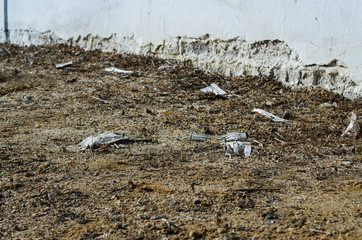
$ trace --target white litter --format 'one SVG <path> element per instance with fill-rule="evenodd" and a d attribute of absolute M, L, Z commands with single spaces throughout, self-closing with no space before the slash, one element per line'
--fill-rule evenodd
<path fill-rule="evenodd" d="M 249 157 L 251 154 L 251 144 L 252 143 L 248 142 L 232 141 L 230 142 L 225 142 L 226 154 L 226 156 L 229 156 L 231 160 L 231 158 L 234 152 L 235 153 L 239 156 L 244 155 L 244 157 Z"/>
<path fill-rule="evenodd" d="M 260 109 L 253 109 L 252 112 L 256 112 L 265 116 L 276 122 L 287 122 L 288 120 L 281 118 L 264 110 Z"/>
<path fill-rule="evenodd" d="M 251 149 L 252 149 L 250 144 L 246 145 L 244 147 L 244 157 L 249 157 L 251 154 Z"/>
<path fill-rule="evenodd" d="M 78 144 L 81 148 L 82 150 L 95 148 L 96 147 L 100 145 L 104 145 L 115 144 L 123 141 L 128 142 L 147 141 L 147 139 L 141 138 L 132 138 L 126 137 L 123 133 L 117 132 L 107 132 L 94 136 L 90 136 L 86 138 Z M 116 147 L 126 147 L 123 145 L 119 145 Z"/>
<path fill-rule="evenodd" d="M 350 123 L 346 129 L 341 136 L 342 137 L 346 135 L 352 134 L 356 134 L 357 136 L 358 132 L 358 129 L 356 128 L 358 128 L 356 123 L 357 117 L 355 113 L 353 112 L 351 112 L 350 115 L 349 120 L 350 118 Z"/>
<path fill-rule="evenodd" d="M 205 141 L 210 139 L 210 137 L 208 135 L 199 133 L 192 133 L 187 137 L 186 137 L 179 139 L 181 138 L 175 138 L 178 140 L 188 140 L 201 141 Z"/>
<path fill-rule="evenodd" d="M 320 108 L 333 108 L 331 107 L 337 108 L 338 106 L 336 102 L 331 103 L 333 104 L 328 103 L 324 103 L 319 105 Z"/>
<path fill-rule="evenodd" d="M 58 69 L 66 67 L 71 65 L 74 63 L 71 61 L 67 62 L 58 64 L 56 64 L 56 68 Z"/>
<path fill-rule="evenodd" d="M 127 74 L 131 74 L 134 72 L 132 71 L 123 70 L 113 67 L 109 67 L 111 68 L 105 68 L 104 70 L 108 72 L 120 73 Z"/>
<path fill-rule="evenodd" d="M 189 138 L 190 140 L 199 141 L 205 141 L 209 139 L 209 137 L 205 134 L 195 133 L 191 133 Z"/>
<path fill-rule="evenodd" d="M 226 95 L 227 93 L 227 92 L 223 90 L 214 83 L 211 84 L 211 85 L 201 89 L 200 90 L 205 93 L 212 92 L 217 95 Z"/>
<path fill-rule="evenodd" d="M 234 141 L 238 141 L 244 139 L 248 138 L 247 137 L 247 134 L 243 132 L 230 132 L 232 133 L 228 133 L 224 135 L 219 136 L 218 138 L 219 140 L 223 140 L 227 142 Z"/>
<path fill-rule="evenodd" d="M 166 70 L 174 67 L 170 65 L 163 65 L 159 67 L 158 66 L 158 71 Z"/>

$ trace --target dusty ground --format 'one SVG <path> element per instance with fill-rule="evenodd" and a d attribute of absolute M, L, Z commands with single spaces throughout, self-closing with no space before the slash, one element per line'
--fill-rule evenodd
<path fill-rule="evenodd" d="M 362 169 L 361 138 L 339 137 L 349 123 L 348 114 L 353 110 L 361 120 L 362 101 L 351 101 L 320 89 L 297 91 L 286 89 L 272 79 L 242 78 L 227 78 L 180 65 L 161 71 L 156 70 L 166 62 L 153 58 L 121 55 L 96 51 L 89 52 L 60 45 L 54 46 L 21 48 L 16 46 L 0 45 L 0 223 L 0 238 L 7 239 L 243 239 L 358 239 L 361 234 Z M 247 132 L 253 145 L 252 155 L 247 158 L 239 157 L 227 158 L 220 142 L 215 139 L 204 142 L 181 140 L 192 132 L 220 135 L 234 131 Z M 127 136 L 148 138 L 149 142 L 128 144 L 127 148 L 102 147 L 94 150 L 81 151 L 77 144 L 85 138 L 106 131 L 123 131 Z M 287 110 L 292 118 L 286 123 L 277 123 L 259 114 L 250 112 L 254 108 L 261 108 L 280 116 Z M 198 89 L 214 82 L 234 96 L 222 98 L 203 93 Z M 112 67 L 137 71 L 130 75 L 104 72 L 104 67 Z M 73 65 L 63 69 L 56 69 L 55 64 L 72 60 Z M 336 102 L 337 107 L 321 107 L 320 104 Z"/>

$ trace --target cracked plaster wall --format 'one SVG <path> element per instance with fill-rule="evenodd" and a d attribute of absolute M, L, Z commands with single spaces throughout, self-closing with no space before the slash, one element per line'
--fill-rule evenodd
<path fill-rule="evenodd" d="M 314 87 L 321 87 L 341 94 L 349 98 L 360 98 L 362 94 L 362 29 L 358 23 L 362 22 L 362 2 L 355 0 L 346 1 L 334 0 L 323 1 L 303 0 L 277 0 L 273 1 L 263 0 L 258 1 L 248 0 L 201 0 L 197 1 L 141 0 L 130 1 L 122 0 L 66 0 L 62 1 L 52 0 L 18 0 L 8 2 L 9 27 L 11 43 L 23 45 L 38 44 L 66 43 L 90 49 L 100 48 L 106 51 L 115 51 L 124 53 L 151 54 L 164 58 L 191 63 L 196 67 L 228 75 L 241 76 L 273 76 L 291 88 Z M 0 18 L 3 18 L 3 4 L 0 8 Z M 0 41 L 5 41 L 5 37 L 2 33 Z"/>

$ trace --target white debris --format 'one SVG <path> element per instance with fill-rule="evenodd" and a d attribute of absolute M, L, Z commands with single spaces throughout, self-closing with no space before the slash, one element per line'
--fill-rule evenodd
<path fill-rule="evenodd" d="M 245 145 L 244 148 L 244 157 L 249 157 L 251 154 L 251 145 L 249 144 L 247 145 Z"/>
<path fill-rule="evenodd" d="M 201 141 L 205 141 L 209 139 L 209 137 L 205 134 L 195 133 L 191 133 L 189 138 L 190 140 Z"/>
<path fill-rule="evenodd" d="M 147 139 L 139 138 L 132 138 L 126 137 L 123 133 L 115 132 L 107 132 L 94 136 L 90 136 L 86 138 L 77 145 L 81 146 L 82 150 L 95 148 L 96 146 L 114 144 L 123 141 L 133 142 L 142 141 L 147 141 Z M 122 147 L 124 145 L 118 145 L 118 147 Z"/>
<path fill-rule="evenodd" d="M 228 93 L 226 92 L 220 88 L 214 83 L 211 84 L 211 85 L 204 88 L 200 89 L 201 91 L 206 93 L 211 92 L 212 92 L 217 95 L 225 95 Z"/>
<path fill-rule="evenodd" d="M 239 156 L 244 155 L 244 157 L 247 157 L 251 155 L 251 143 L 249 142 L 232 141 L 230 142 L 225 142 L 226 154 L 226 156 L 229 156 L 231 160 L 231 158 L 233 153 L 235 153 Z"/>
<path fill-rule="evenodd" d="M 350 115 L 349 120 L 350 118 L 350 123 L 346 129 L 341 136 L 342 137 L 346 135 L 352 134 L 356 134 L 357 135 L 359 130 L 356 128 L 358 128 L 356 123 L 357 117 L 355 113 L 353 112 L 351 112 Z"/>
<path fill-rule="evenodd" d="M 333 108 L 331 107 L 337 108 L 337 106 L 338 106 L 336 102 L 331 103 L 333 104 L 328 103 L 324 103 L 319 105 L 320 108 Z"/>
<path fill-rule="evenodd" d="M 271 101 L 267 101 L 265 104 L 268 106 L 273 106 L 274 103 Z"/>
<path fill-rule="evenodd" d="M 58 64 L 56 64 L 56 68 L 58 69 L 66 67 L 71 65 L 74 63 L 71 61 L 67 62 Z"/>
<path fill-rule="evenodd" d="M 342 161 L 341 164 L 345 166 L 347 166 L 351 165 L 351 161 Z"/>
<path fill-rule="evenodd" d="M 247 134 L 243 132 L 230 132 L 232 133 L 228 133 L 224 135 L 219 136 L 218 139 L 223 140 L 227 142 L 234 141 L 238 141 L 244 139 L 245 139 L 247 138 Z"/>
<path fill-rule="evenodd" d="M 105 68 L 104 70 L 108 72 L 120 73 L 127 74 L 132 74 L 133 72 L 134 71 L 123 70 L 113 67 L 109 67 L 111 68 Z"/>
<path fill-rule="evenodd" d="M 252 112 L 256 112 L 265 116 L 271 119 L 276 122 L 287 122 L 288 120 L 281 118 L 264 110 L 260 109 L 253 109 Z"/>
<path fill-rule="evenodd" d="M 174 67 L 170 65 L 163 65 L 159 67 L 158 66 L 158 71 L 166 70 Z"/>

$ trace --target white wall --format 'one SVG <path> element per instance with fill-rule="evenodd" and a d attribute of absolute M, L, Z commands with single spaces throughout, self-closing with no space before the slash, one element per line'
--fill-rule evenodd
<path fill-rule="evenodd" d="M 236 37 L 251 43 L 256 41 L 278 39 L 284 41 L 294 52 L 298 54 L 303 64 L 326 64 L 335 59 L 343 61 L 350 71 L 352 79 L 359 85 L 362 81 L 362 1 L 358 0 L 215 0 L 61 0 L 9 0 L 9 25 L 11 42 L 22 44 L 34 44 L 41 43 L 41 38 L 30 38 L 19 33 L 20 30 L 29 30 L 35 32 L 45 32 L 50 30 L 57 37 L 64 39 L 75 38 L 89 34 L 109 37 L 112 33 L 117 33 L 117 41 L 121 44 L 130 44 L 129 48 L 121 48 L 126 51 L 139 52 L 140 48 L 150 42 L 158 42 L 169 37 L 181 36 L 196 37 L 209 33 L 213 38 L 228 39 Z M 123 37 L 129 39 L 127 43 L 121 43 Z M 3 12 L 1 7 L 0 19 L 3 19 Z M 0 39 L 4 41 L 4 35 Z"/>

